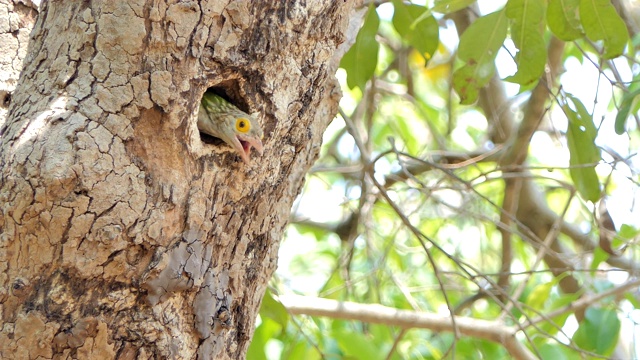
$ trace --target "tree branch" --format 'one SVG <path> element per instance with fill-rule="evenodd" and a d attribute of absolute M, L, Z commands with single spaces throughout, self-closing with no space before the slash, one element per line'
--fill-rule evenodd
<path fill-rule="evenodd" d="M 362 304 L 351 302 L 340 302 L 334 300 L 293 295 L 278 296 L 279 300 L 291 314 L 299 315 L 322 316 L 331 318 L 353 320 L 399 327 L 404 328 L 419 328 L 439 331 L 454 332 L 454 327 L 450 317 L 408 310 L 401 310 L 376 304 Z M 537 359 L 534 355 L 516 339 L 517 328 L 504 325 L 503 323 L 456 316 L 455 327 L 460 334 L 490 341 L 503 345 L 514 359 Z"/>
<path fill-rule="evenodd" d="M 526 321 L 522 326 L 527 326 L 536 324 L 566 313 L 570 312 L 574 313 L 583 311 L 588 307 L 608 297 L 620 294 L 637 287 L 640 286 L 640 279 L 631 281 L 607 291 L 588 297 L 584 297 L 571 303 L 565 307 L 557 309 L 548 313 L 543 317 L 539 317 Z"/>

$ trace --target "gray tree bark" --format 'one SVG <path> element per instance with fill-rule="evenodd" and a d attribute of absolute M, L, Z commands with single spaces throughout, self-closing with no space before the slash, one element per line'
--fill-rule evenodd
<path fill-rule="evenodd" d="M 305 174 L 317 156 L 323 131 L 336 112 L 340 90 L 333 75 L 353 33 L 357 0 L 279 1 L 43 1 L 32 33 L 19 82 L 11 94 L 6 121 L 0 123 L 0 359 L 77 358 L 105 359 L 162 358 L 181 359 L 244 358 L 264 290 L 276 264 L 278 246 L 293 201 L 301 187 Z M 241 108 L 257 115 L 265 131 L 265 154 L 246 165 L 222 143 L 203 141 L 196 127 L 196 112 L 203 92 L 210 86 L 225 94 Z"/>

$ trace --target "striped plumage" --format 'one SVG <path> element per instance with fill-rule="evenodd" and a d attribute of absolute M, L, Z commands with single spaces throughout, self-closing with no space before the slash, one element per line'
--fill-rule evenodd
<path fill-rule="evenodd" d="M 232 147 L 240 156 L 244 162 L 248 164 L 250 159 L 250 151 L 253 146 L 262 156 L 263 152 L 263 145 L 261 140 L 263 136 L 263 132 L 258 122 L 255 118 L 239 109 L 221 97 L 212 92 L 206 92 L 201 102 L 198 115 L 198 127 L 201 132 L 218 138 L 222 140 Z"/>

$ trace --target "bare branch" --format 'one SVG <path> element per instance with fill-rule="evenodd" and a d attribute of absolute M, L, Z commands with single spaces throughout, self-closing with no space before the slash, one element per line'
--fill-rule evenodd
<path fill-rule="evenodd" d="M 619 294 L 634 288 L 640 286 L 640 279 L 635 279 L 637 280 L 630 281 L 622 285 L 605 292 L 588 297 L 584 297 L 571 303 L 565 307 L 550 312 L 540 317 L 525 322 L 523 326 L 533 325 L 550 319 L 568 312 L 576 312 L 583 311 L 588 307 L 608 297 Z"/>
<path fill-rule="evenodd" d="M 454 332 L 454 327 L 451 317 L 407 310 L 401 310 L 376 304 L 362 304 L 351 302 L 340 302 L 334 300 L 293 295 L 285 295 L 278 298 L 291 314 L 317 316 L 360 321 L 400 327 L 404 329 L 411 328 L 419 328 L 439 331 Z M 514 359 L 537 359 L 523 344 L 516 339 L 518 329 L 499 322 L 481 320 L 465 317 L 456 316 L 455 327 L 460 334 L 488 340 L 503 345 Z"/>

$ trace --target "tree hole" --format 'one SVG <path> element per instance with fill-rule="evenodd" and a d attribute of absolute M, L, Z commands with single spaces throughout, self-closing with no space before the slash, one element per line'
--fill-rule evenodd
<path fill-rule="evenodd" d="M 11 102 L 11 93 L 7 91 L 0 91 L 0 106 L 3 108 L 8 108 Z"/>

